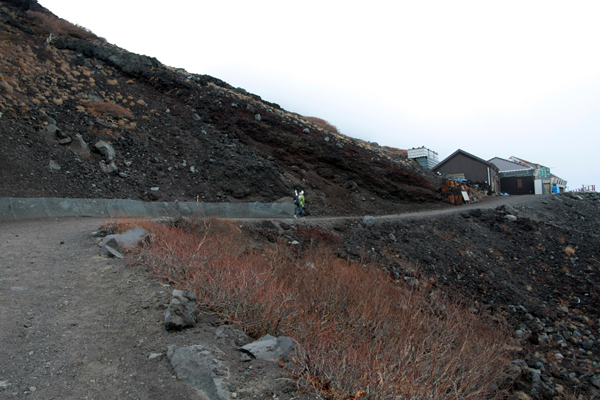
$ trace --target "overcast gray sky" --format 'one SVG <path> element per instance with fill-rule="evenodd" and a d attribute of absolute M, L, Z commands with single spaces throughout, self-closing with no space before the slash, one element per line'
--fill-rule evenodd
<path fill-rule="evenodd" d="M 600 1 L 378 1 L 363 2 L 330 0 L 291 2 L 276 0 L 220 0 L 185 0 L 169 2 L 149 0 L 104 0 L 100 3 L 71 0 L 37 0 L 59 17 L 87 28 L 116 45 L 130 51 L 155 57 L 162 63 L 194 73 L 211 75 L 302 115 L 324 118 L 347 135 L 402 149 L 424 146 L 438 153 L 440 161 L 460 148 L 484 159 L 514 156 L 551 167 L 554 174 L 568 181 L 570 190 L 593 184 L 599 185 L 600 119 Z"/>

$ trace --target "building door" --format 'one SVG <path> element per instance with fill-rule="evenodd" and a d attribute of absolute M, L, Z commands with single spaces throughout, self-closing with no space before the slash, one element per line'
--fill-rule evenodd
<path fill-rule="evenodd" d="M 541 194 L 543 194 L 543 189 L 542 180 L 540 179 L 536 179 L 534 182 L 534 190 L 536 195 Z"/>

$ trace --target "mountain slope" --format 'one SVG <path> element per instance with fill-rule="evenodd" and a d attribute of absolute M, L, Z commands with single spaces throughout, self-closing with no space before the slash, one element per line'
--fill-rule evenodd
<path fill-rule="evenodd" d="M 26 197 L 99 197 L 153 200 L 191 200 L 197 197 L 204 201 L 274 201 L 291 195 L 295 189 L 306 190 L 310 212 L 314 215 L 352 213 L 388 213 L 419 204 L 440 204 L 445 202 L 440 180 L 434 175 L 425 173 L 417 164 L 398 155 L 398 151 L 369 145 L 316 125 L 312 121 L 213 77 L 195 74 L 165 66 L 154 58 L 133 54 L 107 43 L 90 32 L 59 19 L 33 1 L 2 1 L 0 11 L 0 94 L 2 140 L 0 168 L 3 196 Z M 114 148 L 114 160 L 94 146 L 101 140 Z M 89 155 L 81 146 L 90 147 Z"/>

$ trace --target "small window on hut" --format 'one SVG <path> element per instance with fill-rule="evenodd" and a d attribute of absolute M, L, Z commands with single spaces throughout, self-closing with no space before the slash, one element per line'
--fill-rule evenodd
<path fill-rule="evenodd" d="M 522 184 L 522 179 L 517 179 L 517 188 L 521 189 L 523 187 Z"/>

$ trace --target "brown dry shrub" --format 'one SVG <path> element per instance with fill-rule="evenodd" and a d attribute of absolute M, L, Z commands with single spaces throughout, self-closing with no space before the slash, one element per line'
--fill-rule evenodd
<path fill-rule="evenodd" d="M 318 127 L 325 130 L 330 131 L 330 132 L 340 134 L 340 132 L 337 127 L 322 119 L 317 117 L 302 117 L 306 120 L 312 123 Z"/>
<path fill-rule="evenodd" d="M 117 118 L 127 118 L 131 119 L 134 117 L 130 110 L 124 107 L 111 102 L 84 102 L 83 104 L 90 112 L 102 115 L 105 115 Z"/>
<path fill-rule="evenodd" d="M 12 83 L 14 83 L 12 78 L 9 77 L 4 75 L 0 74 L 0 92 L 2 92 L 7 95 L 12 95 L 14 92 L 14 88 Z"/>
<path fill-rule="evenodd" d="M 105 219 L 103 225 L 99 229 L 111 231 L 111 233 L 122 233 L 135 228 L 140 227 L 149 230 L 153 225 L 150 218 L 142 217 L 128 217 L 123 215 L 119 215 L 113 217 L 109 219 Z"/>
<path fill-rule="evenodd" d="M 26 13 L 42 31 L 46 34 L 62 35 L 71 36 L 81 39 L 94 39 L 98 37 L 95 34 L 86 28 L 55 17 L 45 13 L 30 10 Z"/>
<path fill-rule="evenodd" d="M 129 255 L 135 264 L 143 266 L 156 277 L 163 278 L 177 288 L 190 290 L 197 294 L 201 307 L 219 313 L 257 338 L 265 334 L 290 336 L 298 343 L 298 351 L 295 358 L 298 367 L 294 374 L 301 384 L 314 389 L 329 398 L 338 399 L 366 398 L 371 399 L 501 399 L 505 393 L 494 385 L 503 375 L 503 367 L 510 360 L 507 348 L 508 336 L 499 327 L 489 325 L 466 308 L 418 286 L 410 287 L 393 282 L 382 269 L 341 260 L 325 247 L 312 247 L 296 258 L 284 244 L 271 245 L 257 250 L 248 249 L 247 239 L 234 223 L 213 220 L 166 225 L 152 224 L 146 228 L 152 232 L 152 239 Z M 312 231 L 311 236 L 318 237 L 320 233 Z"/>

